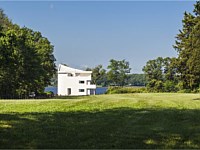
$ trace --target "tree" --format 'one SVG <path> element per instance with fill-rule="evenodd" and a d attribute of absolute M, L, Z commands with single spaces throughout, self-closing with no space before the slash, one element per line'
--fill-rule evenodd
<path fill-rule="evenodd" d="M 102 65 L 97 65 L 96 67 L 92 68 L 86 68 L 86 71 L 92 71 L 92 83 L 100 86 L 107 86 L 108 83 L 106 71 L 103 67 Z"/>
<path fill-rule="evenodd" d="M 119 61 L 112 59 L 111 58 L 110 63 L 107 68 L 109 69 L 108 74 L 107 72 L 108 78 L 111 82 L 111 83 L 115 85 L 124 86 L 126 84 L 128 72 L 129 74 L 131 69 L 129 66 L 129 62 L 124 60 Z"/>
<path fill-rule="evenodd" d="M 163 78 L 163 59 L 162 57 L 158 57 L 158 58 L 153 60 L 149 60 L 146 64 L 147 65 L 143 67 L 143 70 L 146 76 L 147 82 L 147 86 L 148 90 L 152 92 L 153 91 L 161 91 L 160 87 L 162 87 L 161 82 L 162 84 Z"/>
<path fill-rule="evenodd" d="M 200 60 L 200 21 L 194 28 L 192 32 L 191 33 L 190 38 L 192 45 L 193 46 L 189 48 L 192 49 L 189 51 L 192 51 L 191 55 L 187 61 L 188 70 L 189 74 L 188 79 L 189 77 L 188 85 L 191 90 L 193 90 L 199 88 L 200 84 L 200 62 L 199 64 Z"/>
<path fill-rule="evenodd" d="M 8 15 L 4 14 L 4 12 L 0 7 L 0 30 L 4 30 L 8 28 L 9 27 L 13 27 L 14 26 L 7 16 Z"/>
<path fill-rule="evenodd" d="M 177 65 L 177 58 L 174 57 L 170 58 L 171 57 L 167 57 L 163 59 L 163 67 L 164 81 L 171 81 L 175 83 L 179 82 L 178 81 L 178 79 L 177 70 L 178 70 Z"/>
<path fill-rule="evenodd" d="M 106 70 L 102 68 L 104 67 L 101 65 L 99 65 L 97 66 L 96 67 L 92 69 L 92 83 L 99 85 L 104 84 L 101 82 L 105 82 L 103 80 L 105 79 L 106 75 Z"/>
<path fill-rule="evenodd" d="M 143 67 L 143 70 L 146 76 L 148 82 L 149 81 L 154 79 L 156 80 L 163 81 L 163 76 L 162 72 L 163 72 L 162 68 L 163 64 L 163 59 L 162 57 L 158 57 L 158 58 L 153 60 L 149 60 L 146 64 L 147 65 Z"/>
<path fill-rule="evenodd" d="M 0 98 L 17 98 L 21 96 L 25 97 L 29 95 L 29 93 L 34 91 L 35 93 L 43 92 L 45 86 L 49 85 L 52 77 L 56 70 L 55 67 L 55 59 L 53 55 L 53 47 L 50 43 L 47 38 L 43 37 L 40 32 L 36 32 L 30 29 L 25 27 L 21 28 L 17 25 L 7 21 L 5 21 L 6 25 L 5 25 L 3 20 L 1 17 L 4 17 L 4 15 L 0 15 L 0 20 L 4 24 L 1 24 L 2 30 L 1 29 L 0 40 L 0 87 L 2 87 L 0 93 Z"/>
<path fill-rule="evenodd" d="M 169 92 L 176 91 L 177 79 L 177 73 L 176 62 L 176 58 L 171 58 L 167 57 L 167 58 L 158 57 L 158 58 L 153 60 L 149 60 L 143 68 L 143 70 L 146 76 L 147 82 L 147 87 L 149 91 L 158 92 Z"/>
<path fill-rule="evenodd" d="M 189 89 L 194 90 L 198 88 L 199 88 L 200 78 L 199 76 L 200 72 L 200 68 L 199 64 L 200 58 L 200 48 L 199 50 L 200 44 L 199 38 L 200 36 L 200 30 L 199 32 L 200 26 L 200 2 L 198 1 L 194 6 L 194 14 L 189 13 L 185 12 L 184 14 L 183 23 L 183 27 L 179 34 L 177 35 L 176 39 L 177 39 L 175 44 L 174 47 L 177 51 L 178 53 L 178 59 L 177 64 L 178 72 L 180 75 L 180 79 L 179 79 L 182 84 L 183 89 Z"/>
<path fill-rule="evenodd" d="M 128 77 L 128 82 L 127 80 L 128 85 L 135 86 L 145 86 L 146 82 L 145 74 L 129 74 Z"/>

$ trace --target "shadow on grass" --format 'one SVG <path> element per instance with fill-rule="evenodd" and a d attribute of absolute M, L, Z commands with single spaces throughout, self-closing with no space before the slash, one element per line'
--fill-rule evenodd
<path fill-rule="evenodd" d="M 138 109 L 138 110 L 127 108 L 121 108 L 117 109 L 113 109 L 93 112 L 84 112 L 80 111 L 76 112 L 66 112 L 44 113 L 26 113 L 22 114 L 16 113 L 4 114 L 0 114 L 0 148 L 6 149 L 10 148 L 14 149 L 19 148 L 32 148 L 36 149 L 41 148 L 53 149 L 60 148 L 83 148 L 87 149 L 104 148 L 117 148 L 119 149 L 138 148 L 142 149 L 147 148 L 171 148 L 182 149 L 200 148 L 200 110 L 185 110 L 167 109 L 163 110 L 143 109 Z"/>

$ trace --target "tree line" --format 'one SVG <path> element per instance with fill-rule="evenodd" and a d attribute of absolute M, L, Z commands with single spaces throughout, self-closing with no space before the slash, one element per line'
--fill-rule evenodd
<path fill-rule="evenodd" d="M 0 98 L 26 98 L 33 92 L 39 95 L 44 92 L 44 88 L 49 85 L 56 85 L 57 81 L 57 72 L 55 62 L 56 60 L 53 54 L 54 47 L 46 37 L 43 37 L 41 32 L 33 30 L 27 27 L 21 27 L 18 25 L 13 23 L 4 13 L 2 9 L 0 9 L 0 74 Z M 106 72 L 100 64 L 94 68 L 87 68 L 87 70 L 92 70 L 92 82 L 100 86 L 106 86 L 113 85 L 117 86 L 136 85 L 145 85 L 144 74 L 130 74 L 129 62 L 125 60 L 117 60 L 111 59 L 108 67 L 106 68 L 110 71 Z"/>
<path fill-rule="evenodd" d="M 85 70 L 92 70 L 92 82 L 97 85 L 102 86 L 129 86 L 131 85 L 142 86 L 146 85 L 148 92 L 171 92 L 184 91 L 189 92 L 191 91 L 196 92 L 200 91 L 200 15 L 200 3 L 198 0 L 194 6 L 193 13 L 184 12 L 183 24 L 182 28 L 177 35 L 175 43 L 173 47 L 177 51 L 178 57 L 168 57 L 164 58 L 160 57 L 152 60 L 149 60 L 143 68 L 144 74 L 130 74 L 131 69 L 127 60 L 117 60 L 111 59 L 106 69 L 105 70 L 101 64 L 93 68 L 88 68 Z M 18 25 L 13 23 L 4 13 L 2 9 L 0 9 L 0 83 L 0 98 L 16 98 L 27 97 L 31 92 L 42 93 L 45 87 L 56 81 L 55 79 L 56 73 L 55 58 L 53 54 L 54 48 L 50 41 L 39 32 L 26 27 L 21 27 Z"/>
<path fill-rule="evenodd" d="M 92 68 L 88 68 L 85 70 L 89 71 L 92 71 L 92 83 L 97 85 L 100 86 L 144 86 L 146 83 L 146 79 L 144 74 L 130 74 L 131 69 L 128 61 L 124 60 L 119 60 L 111 59 L 109 62 L 109 66 L 108 64 L 107 69 L 108 70 L 104 69 L 102 65 L 97 65 L 96 67 Z"/>
<path fill-rule="evenodd" d="M 184 17 L 182 21 L 182 28 L 177 35 L 175 43 L 173 47 L 177 51 L 178 57 L 176 58 L 168 58 L 170 57 L 165 58 L 159 57 L 153 60 L 149 60 L 143 68 L 145 74 L 147 79 L 147 87 L 149 91 L 158 92 L 175 92 L 179 91 L 188 92 L 200 92 L 200 3 L 198 0 L 194 6 L 193 13 L 184 12 Z"/>
<path fill-rule="evenodd" d="M 39 93 L 44 91 L 44 87 L 50 84 L 52 76 L 56 73 L 55 58 L 53 54 L 54 47 L 46 37 L 43 37 L 41 33 L 37 31 L 33 31 L 32 29 L 25 27 L 21 27 L 18 25 L 13 23 L 4 13 L 2 9 L 0 9 L 0 69 L 0 98 L 16 98 L 27 97 L 32 92 Z"/>
<path fill-rule="evenodd" d="M 124 62 L 121 64 L 115 60 L 111 60 L 110 65 L 106 68 L 110 70 L 105 75 L 105 70 L 103 70 L 101 65 L 93 69 L 93 77 L 94 83 L 101 84 L 105 81 L 107 85 L 131 85 L 132 81 L 142 81 L 142 85 L 146 85 L 147 92 L 200 92 L 200 3 L 198 0 L 194 6 L 193 13 L 184 12 L 184 17 L 182 21 L 182 28 L 179 32 L 176 37 L 175 43 L 173 46 L 176 51 L 177 51 L 178 57 L 167 57 L 165 58 L 159 57 L 155 59 L 147 61 L 146 65 L 142 69 L 144 73 L 140 75 L 132 74 L 127 74 L 130 70 L 128 68 L 127 72 L 122 70 Z M 118 72 L 122 71 L 122 75 Z M 139 76 L 139 79 L 134 77 Z M 126 64 L 130 64 L 127 61 Z M 98 70 L 101 70 L 98 74 Z M 101 72 L 103 74 L 101 77 Z M 141 85 L 141 82 L 138 84 Z"/>

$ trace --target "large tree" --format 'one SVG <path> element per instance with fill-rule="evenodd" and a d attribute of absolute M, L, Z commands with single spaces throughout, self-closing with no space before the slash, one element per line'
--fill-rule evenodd
<path fill-rule="evenodd" d="M 22 96 L 25 97 L 31 92 L 42 92 L 46 86 L 50 83 L 52 77 L 55 72 L 55 59 L 53 53 L 53 47 L 47 38 L 43 37 L 40 32 L 36 32 L 30 29 L 25 27 L 21 28 L 17 25 L 10 22 L 7 18 L 3 11 L 0 11 L 0 20 L 1 24 L 0 39 L 0 88 L 1 86 L 0 95 L 1 98 L 17 98 Z"/>
<path fill-rule="evenodd" d="M 143 68 L 143 70 L 146 76 L 147 82 L 147 87 L 149 91 L 158 92 L 169 92 L 176 91 L 177 79 L 177 73 L 176 62 L 176 58 L 171 58 L 167 57 L 167 58 L 158 57 L 158 58 L 153 60 L 149 60 Z"/>
<path fill-rule="evenodd" d="M 199 88 L 200 80 L 200 68 L 199 64 L 200 58 L 200 48 L 199 50 L 200 44 L 200 40 L 199 42 L 200 36 L 200 3 L 198 0 L 194 6 L 194 14 L 188 13 L 186 12 L 184 13 L 183 26 L 176 38 L 176 43 L 174 46 L 178 53 L 178 59 L 177 64 L 178 72 L 180 75 L 180 80 L 183 89 L 189 89 L 194 90 L 198 88 Z"/>
<path fill-rule="evenodd" d="M 128 79 L 127 76 L 130 72 L 131 69 L 129 65 L 129 62 L 125 60 L 120 60 L 120 61 L 112 59 L 111 58 L 110 63 L 107 68 L 109 69 L 108 74 L 107 72 L 108 79 L 113 85 L 124 86 L 126 83 Z"/>
<path fill-rule="evenodd" d="M 102 68 L 104 67 L 101 65 L 100 65 L 96 66 L 96 67 L 92 69 L 92 83 L 99 85 L 106 84 L 103 82 L 107 82 L 105 81 L 106 79 L 106 70 Z"/>
<path fill-rule="evenodd" d="M 161 81 L 163 80 L 163 76 L 162 72 L 163 72 L 162 68 L 163 64 L 163 59 L 162 57 L 158 57 L 158 58 L 153 60 L 149 60 L 146 64 L 147 65 L 143 67 L 143 71 L 145 72 L 146 77 L 148 81 L 153 80 L 153 79 Z"/>

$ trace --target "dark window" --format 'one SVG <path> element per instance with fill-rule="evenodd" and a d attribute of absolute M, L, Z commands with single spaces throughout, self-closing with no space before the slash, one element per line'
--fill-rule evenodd
<path fill-rule="evenodd" d="M 68 72 L 68 76 L 71 77 L 73 76 L 73 74 L 69 73 Z"/>
<path fill-rule="evenodd" d="M 79 81 L 80 84 L 84 84 L 86 82 L 82 81 Z"/>
<path fill-rule="evenodd" d="M 79 92 L 84 92 L 84 89 L 79 89 Z"/>
<path fill-rule="evenodd" d="M 68 91 L 68 95 L 71 95 L 71 88 L 68 88 L 67 91 Z"/>

